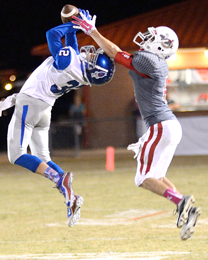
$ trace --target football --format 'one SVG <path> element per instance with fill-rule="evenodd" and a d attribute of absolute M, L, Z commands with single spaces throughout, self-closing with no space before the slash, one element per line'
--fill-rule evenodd
<path fill-rule="evenodd" d="M 79 14 L 79 9 L 75 6 L 67 4 L 67 5 L 64 6 L 61 11 L 61 19 L 63 23 L 66 23 L 71 21 L 72 20 L 72 16 L 78 16 Z"/>

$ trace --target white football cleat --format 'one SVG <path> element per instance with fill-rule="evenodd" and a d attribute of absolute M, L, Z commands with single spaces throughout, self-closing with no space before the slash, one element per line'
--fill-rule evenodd
<path fill-rule="evenodd" d="M 178 213 L 177 223 L 177 227 L 180 228 L 187 222 L 189 212 L 192 206 L 195 201 L 194 197 L 191 195 L 192 196 L 187 195 L 182 197 L 184 198 L 179 202 L 177 206 L 176 213 Z"/>
<path fill-rule="evenodd" d="M 182 240 L 186 240 L 189 239 L 194 232 L 194 229 L 196 225 L 198 219 L 201 214 L 201 212 L 200 208 L 196 207 L 192 207 L 189 212 L 187 221 L 183 226 L 181 232 L 181 238 Z"/>
<path fill-rule="evenodd" d="M 81 213 L 80 212 L 80 208 L 83 203 L 84 200 L 83 199 L 81 196 L 74 194 L 74 202 L 72 207 L 67 207 L 68 226 L 72 227 L 80 218 Z"/>

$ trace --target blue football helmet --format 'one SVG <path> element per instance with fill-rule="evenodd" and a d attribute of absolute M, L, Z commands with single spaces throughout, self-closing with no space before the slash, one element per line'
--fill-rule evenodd
<path fill-rule="evenodd" d="M 112 79 L 115 72 L 115 64 L 114 60 L 109 57 L 104 53 L 103 49 L 99 48 L 98 50 L 92 45 L 87 45 L 89 46 L 84 46 L 80 48 L 80 55 L 83 66 L 84 74 L 84 76 L 89 83 L 91 85 L 103 85 L 107 83 Z"/>

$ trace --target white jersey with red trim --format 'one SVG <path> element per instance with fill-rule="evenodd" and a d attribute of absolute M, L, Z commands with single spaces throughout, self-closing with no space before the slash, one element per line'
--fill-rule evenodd
<path fill-rule="evenodd" d="M 116 62 L 130 69 L 129 73 L 132 79 L 134 86 L 135 97 L 142 117 L 147 127 L 166 120 L 176 120 L 176 118 L 169 107 L 166 100 L 166 80 L 168 73 L 168 66 L 166 61 L 160 58 L 156 55 L 152 53 L 144 51 L 136 51 L 133 57 L 129 53 L 122 52 L 118 52 L 115 59 Z"/>

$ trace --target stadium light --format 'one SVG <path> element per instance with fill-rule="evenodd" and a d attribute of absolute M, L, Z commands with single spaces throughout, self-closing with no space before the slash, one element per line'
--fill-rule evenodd
<path fill-rule="evenodd" d="M 208 58 L 208 50 L 207 48 L 204 52 L 205 57 Z"/>
<path fill-rule="evenodd" d="M 11 83 L 9 83 L 5 85 L 4 88 L 4 89 L 8 91 L 12 89 L 13 87 Z"/>
<path fill-rule="evenodd" d="M 9 80 L 13 82 L 14 81 L 16 80 L 16 76 L 15 75 L 11 75 L 9 78 Z"/>

